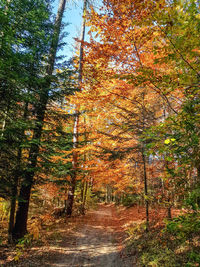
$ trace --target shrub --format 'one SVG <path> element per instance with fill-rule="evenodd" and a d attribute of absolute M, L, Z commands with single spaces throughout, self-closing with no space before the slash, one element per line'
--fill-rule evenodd
<path fill-rule="evenodd" d="M 123 206 L 127 207 L 131 207 L 137 204 L 140 198 L 139 195 L 135 194 L 129 195 L 131 194 L 127 195 L 123 198 L 122 203 Z"/>

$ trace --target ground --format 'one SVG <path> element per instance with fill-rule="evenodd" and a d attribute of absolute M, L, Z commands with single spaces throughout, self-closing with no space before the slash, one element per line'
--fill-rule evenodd
<path fill-rule="evenodd" d="M 86 215 L 71 219 L 65 224 L 57 226 L 62 227 L 52 232 L 50 241 L 45 245 L 39 246 L 35 246 L 30 249 L 24 251 L 22 258 L 19 262 L 8 261 L 13 258 L 14 254 L 8 249 L 3 251 L 8 255 L 3 259 L 5 260 L 0 262 L 4 266 L 21 266 L 25 267 L 32 266 L 55 266 L 60 267 L 64 266 L 73 267 L 83 266 L 114 267 L 123 267 L 136 266 L 134 257 L 131 261 L 123 255 L 122 250 L 123 246 L 121 241 L 126 237 L 120 222 L 122 218 L 114 205 L 99 205 L 96 210 L 88 211 Z"/>
<path fill-rule="evenodd" d="M 65 237 L 61 243 L 62 250 L 61 254 L 58 249 L 59 256 L 58 254 L 56 260 L 49 262 L 49 266 L 59 266 L 57 267 L 66 266 L 78 266 L 85 266 L 114 267 L 127 266 L 127 264 L 123 262 L 120 252 L 120 243 L 118 230 L 119 230 L 118 226 L 119 224 L 116 212 L 114 206 L 99 206 L 98 210 L 89 212 L 78 225 L 75 232 L 71 236 Z"/>
<path fill-rule="evenodd" d="M 85 216 L 74 217 L 56 225 L 53 225 L 53 230 L 50 228 L 43 231 L 47 234 L 46 243 L 44 241 L 39 245 L 35 245 L 28 249 L 24 250 L 17 263 L 12 260 L 16 252 L 10 250 L 10 248 L 3 250 L 4 256 L 2 262 L 0 259 L 0 264 L 4 266 L 39 267 L 37 266 L 74 267 L 88 266 L 103 267 L 128 267 L 137 266 L 137 259 L 136 255 L 128 255 L 124 244 L 127 237 L 126 230 L 130 224 L 135 222 L 138 223 L 144 221 L 145 216 L 145 212 L 144 208 L 139 209 L 135 207 L 129 209 L 119 208 L 112 204 L 111 205 L 99 204 L 97 209 L 89 211 Z M 154 217 L 156 215 L 154 211 Z"/>

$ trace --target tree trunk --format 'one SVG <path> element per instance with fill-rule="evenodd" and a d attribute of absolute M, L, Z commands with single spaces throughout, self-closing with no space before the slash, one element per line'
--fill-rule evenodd
<path fill-rule="evenodd" d="M 107 205 L 108 201 L 108 195 L 107 186 L 106 184 L 105 197 L 105 202 Z"/>
<path fill-rule="evenodd" d="M 168 219 L 172 219 L 171 206 L 169 204 L 168 211 Z"/>
<path fill-rule="evenodd" d="M 83 182 L 82 185 L 82 191 L 81 189 L 82 197 L 81 213 L 83 215 L 85 215 L 85 207 L 87 195 L 88 185 L 88 180 L 87 180 Z M 84 123 L 85 127 L 84 134 L 84 145 L 87 145 L 87 136 L 86 121 L 86 117 L 84 117 Z M 84 154 L 84 163 L 86 163 L 87 158 L 86 151 Z M 84 175 L 84 180 L 86 177 L 86 175 Z"/>
<path fill-rule="evenodd" d="M 12 186 L 11 193 L 11 198 L 10 215 L 9 219 L 8 236 L 8 242 L 11 243 L 12 243 L 12 232 L 14 228 L 15 219 L 16 203 L 17 198 L 18 194 L 18 188 L 19 182 L 21 175 L 21 167 L 22 153 L 22 149 L 20 145 L 19 146 L 17 154 L 17 161 L 16 168 L 13 175 L 14 179 Z M 27 120 L 28 112 L 28 102 L 25 102 L 23 119 L 24 119 L 25 122 Z M 20 139 L 21 137 L 20 143 L 22 144 L 24 137 L 25 134 L 23 130 L 22 130 L 20 134 Z"/>
<path fill-rule="evenodd" d="M 19 179 L 21 175 L 21 162 L 22 150 L 20 147 L 18 150 L 17 163 L 17 167 L 15 171 L 13 184 L 12 185 L 11 194 L 11 198 L 10 215 L 9 219 L 8 234 L 8 242 L 11 243 L 12 243 L 12 234 L 14 226 L 15 215 L 16 207 L 16 202 L 18 193 L 18 189 Z"/>
<path fill-rule="evenodd" d="M 73 160 L 72 164 L 73 168 L 73 172 L 71 180 L 71 189 L 68 194 L 68 199 L 67 216 L 70 217 L 73 209 L 74 195 L 76 184 L 77 171 L 78 163 L 78 156 L 77 152 L 74 151 L 73 156 Z M 79 54 L 80 52 L 79 59 L 78 79 L 78 84 L 80 90 L 81 87 L 82 78 L 83 60 L 83 44 L 85 37 L 85 27 L 86 21 L 85 16 L 87 5 L 87 1 L 89 0 L 84 0 L 83 11 L 83 20 L 81 30 L 80 42 Z M 75 150 L 78 146 L 79 125 L 79 106 L 76 106 L 74 123 L 73 132 L 73 147 Z"/>
<path fill-rule="evenodd" d="M 85 17 L 87 8 L 87 4 L 88 0 L 84 0 L 83 9 L 83 18 L 81 30 L 80 43 L 81 41 L 80 46 L 79 54 L 80 52 L 79 59 L 79 64 L 78 77 L 79 87 L 82 81 L 83 62 L 83 43 L 85 39 L 85 29 L 86 19 Z"/>
<path fill-rule="evenodd" d="M 147 175 L 146 168 L 146 159 L 144 154 L 144 150 L 142 148 L 142 155 L 143 163 L 143 167 L 144 183 L 144 189 L 145 201 L 146 217 L 146 231 L 150 230 L 149 229 L 149 208 L 148 193 Z"/>
<path fill-rule="evenodd" d="M 197 168 L 197 183 L 199 183 L 200 181 L 200 164 Z"/>
<path fill-rule="evenodd" d="M 74 151 L 73 154 L 72 169 L 73 167 L 71 178 L 71 190 L 69 190 L 68 195 L 68 205 L 66 213 L 69 218 L 72 214 L 74 199 L 74 194 L 76 186 L 76 181 L 78 166 L 78 155 L 77 151 Z M 75 150 L 78 146 L 78 138 L 79 120 L 79 116 L 77 116 L 76 115 L 74 124 L 73 141 L 73 147 Z"/>
<path fill-rule="evenodd" d="M 81 210 L 81 214 L 84 215 L 85 215 L 85 206 L 87 198 L 88 185 L 88 181 L 85 181 L 83 184 L 82 200 Z"/>
<path fill-rule="evenodd" d="M 11 203 L 10 210 L 9 224 L 8 229 L 8 242 L 11 243 L 12 243 L 12 233 L 14 226 L 15 213 L 16 207 L 17 188 L 18 184 L 18 178 L 19 180 L 18 174 L 16 178 L 15 177 L 15 182 L 12 187 Z"/>
<path fill-rule="evenodd" d="M 66 211 L 67 217 L 71 217 L 73 209 L 74 197 L 75 190 L 76 186 L 76 177 L 75 173 L 73 173 L 71 179 L 71 190 L 69 190 L 68 195 L 67 205 L 67 209 Z"/>
<path fill-rule="evenodd" d="M 48 62 L 46 72 L 46 82 L 40 92 L 40 97 L 38 105 L 36 108 L 37 115 L 36 116 L 36 125 L 33 134 L 33 141 L 37 140 L 38 143 L 32 142 L 29 153 L 28 164 L 26 169 L 24 175 L 20 191 L 19 198 L 18 208 L 16 216 L 16 220 L 12 235 L 13 240 L 17 240 L 23 237 L 27 232 L 27 224 L 29 204 L 32 185 L 33 185 L 33 180 L 35 173 L 35 169 L 37 165 L 37 159 L 39 154 L 40 138 L 41 140 L 42 130 L 46 108 L 49 96 L 49 90 L 51 82 L 51 76 L 53 72 L 58 44 L 60 31 L 61 27 L 61 23 L 66 3 L 66 0 L 60 0 L 58 11 L 55 22 L 55 26 L 52 38 L 52 42 L 49 54 Z"/>

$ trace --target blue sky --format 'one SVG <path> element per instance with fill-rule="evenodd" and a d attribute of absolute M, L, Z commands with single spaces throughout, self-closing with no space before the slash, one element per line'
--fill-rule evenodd
<path fill-rule="evenodd" d="M 80 32 L 82 20 L 82 11 L 83 1 L 76 1 L 74 4 L 74 1 L 69 1 L 67 4 L 65 12 L 64 21 L 65 22 L 69 23 L 65 30 L 68 34 L 68 35 L 65 40 L 66 43 L 67 41 L 67 45 L 63 48 L 65 49 L 58 54 L 61 54 L 67 56 L 68 60 L 74 53 L 74 49 L 73 47 L 75 43 L 75 42 L 73 38 L 75 37 L 79 37 L 80 36 Z M 54 5 L 54 12 L 56 15 L 59 0 L 55 0 Z"/>
<path fill-rule="evenodd" d="M 64 31 L 68 33 L 68 35 L 65 40 L 64 40 L 67 44 L 62 51 L 59 52 L 59 55 L 65 55 L 67 60 L 68 59 L 74 55 L 75 51 L 74 47 L 75 43 L 74 37 L 75 38 L 79 38 L 81 29 L 82 20 L 83 0 L 70 0 L 68 1 L 67 1 L 64 18 L 64 22 L 69 23 L 69 24 Z M 94 0 L 92 1 L 94 9 L 98 9 L 102 4 L 102 0 Z M 57 12 L 59 0 L 54 0 L 54 14 L 58 13 Z M 87 40 L 87 30 L 86 33 L 85 39 Z"/>

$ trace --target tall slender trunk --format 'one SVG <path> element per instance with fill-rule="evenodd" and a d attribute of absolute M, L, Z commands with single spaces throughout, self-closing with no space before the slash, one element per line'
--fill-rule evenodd
<path fill-rule="evenodd" d="M 5 128 L 6 128 L 6 122 L 9 111 L 10 101 L 8 103 L 8 107 L 7 105 L 6 109 L 4 113 L 4 116 L 2 124 L 2 130 L 1 128 L 2 132 L 1 137 L 3 137 Z M 5 6 L 5 11 L 4 11 L 7 16 L 8 7 L 9 9 L 10 0 L 7 0 Z M 1 34 L 2 35 L 1 38 L 4 36 L 4 34 L 2 31 Z"/>
<path fill-rule="evenodd" d="M 108 193 L 107 186 L 106 184 L 105 193 L 105 202 L 107 205 L 108 201 Z"/>
<path fill-rule="evenodd" d="M 147 175 L 146 162 L 145 149 L 145 145 L 146 144 L 142 143 L 141 154 L 142 154 L 143 168 L 144 186 L 144 194 L 145 200 L 146 218 L 146 230 L 148 233 L 149 229 L 149 208 L 148 191 L 148 186 Z M 143 133 L 145 130 L 145 126 L 146 128 L 145 121 L 146 116 L 144 106 L 145 108 L 144 98 L 145 100 L 145 91 L 143 91 L 142 94 L 143 101 L 142 108 L 142 127 Z"/>
<path fill-rule="evenodd" d="M 15 182 L 12 187 L 11 194 L 12 194 L 11 197 L 10 215 L 9 218 L 8 235 L 8 242 L 11 243 L 12 243 L 12 233 L 14 226 L 15 213 L 16 207 L 17 188 L 18 184 L 18 180 L 16 179 L 15 178 Z"/>
<path fill-rule="evenodd" d="M 85 213 L 85 206 L 87 197 L 88 185 L 88 180 L 84 180 L 84 182 L 82 182 L 82 198 L 81 213 L 82 214 L 84 215 Z M 84 133 L 84 145 L 87 145 L 87 136 L 86 121 L 86 117 L 84 117 L 84 124 L 85 128 Z M 84 163 L 86 163 L 87 158 L 86 151 L 84 154 Z M 84 175 L 84 178 L 86 178 L 86 175 Z"/>
<path fill-rule="evenodd" d="M 146 231 L 150 230 L 149 229 L 149 208 L 148 193 L 148 187 L 147 178 L 146 163 L 146 158 L 144 153 L 144 149 L 142 147 L 142 153 L 143 167 L 144 183 L 144 189 L 145 201 L 146 217 Z"/>
<path fill-rule="evenodd" d="M 76 186 L 76 180 L 78 168 L 78 155 L 76 151 L 74 151 L 73 154 L 73 158 L 72 163 L 73 171 L 71 177 L 71 190 L 69 190 L 68 197 L 68 201 L 67 216 L 70 217 L 72 213 L 74 200 L 74 194 Z M 86 20 L 85 16 L 87 5 L 88 0 L 84 0 L 83 9 L 83 20 L 81 30 L 80 42 L 79 55 L 79 61 L 78 78 L 78 82 L 79 90 L 81 87 L 82 78 L 83 64 L 83 44 L 85 37 L 85 28 Z M 78 146 L 79 126 L 79 106 L 77 105 L 75 109 L 75 114 L 73 132 L 73 147 L 75 150 Z"/>
<path fill-rule="evenodd" d="M 75 151 L 73 153 L 72 167 L 71 182 L 71 190 L 69 190 L 68 195 L 68 203 L 67 212 L 66 210 L 67 216 L 69 216 L 70 217 L 72 213 L 74 200 L 74 196 L 76 184 L 76 180 L 78 168 L 78 153 Z M 78 140 L 79 116 L 76 116 L 75 119 L 74 125 L 73 142 L 73 148 L 76 149 L 78 146 Z"/>
<path fill-rule="evenodd" d="M 170 203 L 170 198 L 169 196 L 168 201 L 169 205 L 168 203 L 167 215 L 168 219 L 171 219 L 172 217 L 172 212 L 171 211 L 172 207 Z"/>
<path fill-rule="evenodd" d="M 168 194 L 167 199 L 168 204 L 167 207 L 167 218 L 170 219 L 172 218 L 171 207 L 172 209 L 172 204 L 170 203 L 171 201 L 171 194 L 168 188 L 167 191 L 167 196 Z M 165 167 L 166 169 L 169 168 L 169 165 L 168 161 L 165 160 Z"/>
<path fill-rule="evenodd" d="M 37 143 L 33 142 L 32 143 L 30 148 L 28 162 L 27 167 L 24 173 L 22 184 L 20 190 L 18 208 L 16 215 L 16 220 L 14 228 L 12 233 L 12 237 L 15 241 L 21 238 L 27 233 L 27 226 L 28 212 L 30 199 L 31 189 L 33 184 L 33 180 L 35 173 L 35 169 L 37 165 L 37 157 L 38 159 L 40 145 L 39 145 L 41 137 L 46 108 L 49 96 L 49 90 L 51 82 L 51 76 L 53 72 L 58 44 L 61 27 L 61 23 L 66 3 L 66 0 L 60 0 L 57 15 L 56 17 L 54 30 L 52 38 L 52 43 L 50 49 L 47 67 L 46 72 L 46 81 L 40 92 L 40 97 L 38 105 L 36 108 L 37 115 L 36 116 L 36 124 L 35 128 L 33 132 L 33 140 L 37 140 Z"/>
<path fill-rule="evenodd" d="M 17 155 L 17 160 L 16 167 L 14 171 L 15 172 L 13 176 L 14 177 L 12 186 L 11 191 L 11 196 L 10 215 L 9 219 L 8 236 L 8 242 L 11 243 L 12 243 L 12 233 L 14 226 L 15 218 L 16 204 L 18 193 L 18 188 L 19 182 L 21 175 L 21 168 L 22 152 L 22 148 L 19 144 Z M 24 119 L 25 122 L 27 120 L 28 112 L 28 102 L 25 102 L 23 119 Z M 21 130 L 20 135 L 20 143 L 22 143 L 24 138 L 25 134 L 24 130 Z"/>
<path fill-rule="evenodd" d="M 83 214 L 85 214 L 85 208 L 87 197 L 88 185 L 88 181 L 86 181 L 85 184 L 84 189 L 85 187 L 83 197 L 83 205 L 82 203 L 83 207 Z"/>
<path fill-rule="evenodd" d="M 200 181 L 200 165 L 198 165 L 197 168 L 197 183 L 199 183 Z"/>
<path fill-rule="evenodd" d="M 12 233 L 14 226 L 15 215 L 16 207 L 16 203 L 18 192 L 18 187 L 19 179 L 21 175 L 21 161 L 22 151 L 21 146 L 18 150 L 17 161 L 17 167 L 15 171 L 13 185 L 12 183 L 11 193 L 11 197 L 10 214 L 9 220 L 8 233 L 8 242 L 11 243 L 12 243 Z"/>
<path fill-rule="evenodd" d="M 76 184 L 76 176 L 74 172 L 71 176 L 71 190 L 69 190 L 68 194 L 67 207 L 66 211 L 67 217 L 71 217 L 73 209 L 74 197 L 75 190 Z"/>
<path fill-rule="evenodd" d="M 80 46 L 80 47 L 79 54 L 80 52 L 79 58 L 79 62 L 78 77 L 79 87 L 82 80 L 83 64 L 83 43 L 85 39 L 85 33 L 86 19 L 85 17 L 87 8 L 87 4 L 88 0 L 84 0 L 83 9 L 83 20 L 81 30 L 80 43 L 81 41 Z"/>

